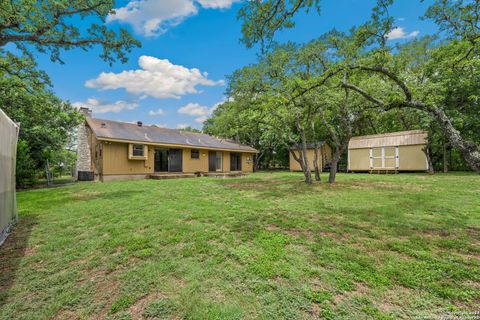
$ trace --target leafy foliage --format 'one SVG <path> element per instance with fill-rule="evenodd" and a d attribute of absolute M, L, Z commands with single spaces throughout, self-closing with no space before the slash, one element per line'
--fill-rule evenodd
<path fill-rule="evenodd" d="M 22 51 L 24 55 L 31 56 L 30 44 L 39 52 L 49 53 L 52 61 L 62 62 L 60 55 L 61 50 L 69 50 L 77 48 L 87 50 L 97 45 L 102 46 L 101 58 L 110 63 L 119 60 L 123 62 L 127 61 L 126 53 L 137 47 L 141 44 L 131 36 L 124 28 L 116 32 L 107 28 L 104 23 L 108 14 L 113 13 L 114 0 L 67 0 L 47 1 L 25 0 L 1 0 L 0 23 L 0 48 L 9 43 L 13 43 Z M 79 21 L 88 19 L 90 23 L 72 23 L 72 21 Z"/>
<path fill-rule="evenodd" d="M 0 0 L 0 107 L 15 121 L 21 124 L 18 154 L 17 181 L 20 187 L 34 183 L 36 173 L 43 168 L 47 160 L 57 165 L 60 174 L 72 169 L 74 158 L 72 151 L 65 149 L 72 145 L 73 130 L 81 118 L 68 102 L 62 101 L 53 94 L 48 76 L 45 72 L 38 70 L 32 51 L 49 54 L 52 61 L 62 63 L 61 52 L 78 48 L 87 51 L 96 46 L 103 48 L 99 56 L 111 65 L 114 61 L 126 62 L 128 53 L 134 48 L 141 45 L 125 29 L 111 30 L 105 24 L 106 18 L 113 13 L 114 0 L 69 0 L 47 1 L 25 0 Z M 14 44 L 18 50 L 5 49 L 7 44 Z"/>
<path fill-rule="evenodd" d="M 480 46 L 480 6 L 477 0 L 437 0 L 426 12 L 424 18 L 433 20 L 441 32 L 439 37 L 426 36 L 418 40 L 413 40 L 403 45 L 391 46 L 388 41 L 388 34 L 394 27 L 394 21 L 388 10 L 394 0 L 378 0 L 369 21 L 353 28 L 346 34 L 333 30 L 304 46 L 288 44 L 289 50 L 278 51 L 278 46 L 269 46 L 269 53 L 259 60 L 258 70 L 266 70 L 262 76 L 246 78 L 247 88 L 254 78 L 257 82 L 254 100 L 270 92 L 275 102 L 270 106 L 271 110 L 287 107 L 289 116 L 301 114 L 303 119 L 297 116 L 296 123 L 304 122 L 303 129 L 312 120 L 308 110 L 303 108 L 306 102 L 323 105 L 319 110 L 323 110 L 322 124 L 335 144 L 340 145 L 338 134 L 367 132 L 372 130 L 380 132 L 420 128 L 430 131 L 429 151 L 446 166 L 446 150 L 454 148 L 464 160 L 455 157 L 457 167 L 463 167 L 463 160 L 473 169 L 480 172 L 479 80 Z M 300 11 L 319 7 L 319 1 L 272 1 L 246 3 L 240 15 L 243 20 L 243 40 L 249 48 L 258 42 L 273 41 L 275 33 L 282 28 L 293 27 L 292 17 Z M 349 92 L 349 98 L 356 102 L 333 112 L 332 106 L 341 105 L 342 96 L 334 94 L 340 87 Z M 342 115 L 341 119 L 328 119 L 325 115 Z M 296 112 L 295 105 L 303 107 Z M 367 113 L 371 119 L 365 121 Z"/>
<path fill-rule="evenodd" d="M 20 128 L 17 161 L 17 183 L 22 187 L 32 184 L 35 179 L 35 173 L 44 168 L 47 160 L 53 161 L 61 155 L 65 147 L 72 144 L 73 130 L 80 121 L 80 116 L 70 104 L 60 100 L 49 90 L 48 79 L 44 73 L 36 70 L 36 64 L 27 57 L 21 59 L 9 54 L 5 57 L 0 57 L 0 64 L 7 66 L 11 72 L 5 73 L 0 72 L 0 105 L 9 117 L 16 122 L 20 123 Z"/>

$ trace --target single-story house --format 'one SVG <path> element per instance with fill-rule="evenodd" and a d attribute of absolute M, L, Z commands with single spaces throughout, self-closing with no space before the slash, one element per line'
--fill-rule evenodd
<path fill-rule="evenodd" d="M 91 180 L 92 176 L 96 179 L 104 181 L 127 179 L 145 178 L 153 174 L 184 173 L 226 173 L 230 172 L 241 173 L 253 172 L 253 158 L 258 151 L 254 148 L 231 141 L 214 137 L 206 134 L 163 128 L 152 125 L 144 125 L 140 122 L 134 124 L 122 122 L 92 118 L 88 109 L 83 108 L 81 111 L 87 114 L 85 123 L 80 126 L 78 130 L 77 161 L 77 171 L 79 180 Z"/>
<path fill-rule="evenodd" d="M 318 165 L 321 170 L 331 163 L 332 157 L 332 152 L 331 148 L 328 144 L 322 141 L 317 144 L 318 151 L 319 153 L 317 157 Z M 300 164 L 296 161 L 291 152 L 294 152 L 298 158 L 299 154 L 298 150 L 302 147 L 298 145 L 292 147 L 289 153 L 289 165 L 290 171 L 302 171 Z M 307 144 L 307 158 L 309 166 L 312 171 L 314 170 L 314 163 L 313 163 L 315 148 L 315 144 Z"/>
<path fill-rule="evenodd" d="M 427 143 L 427 132 L 420 130 L 414 130 L 410 131 L 406 131 L 354 137 L 350 139 L 348 149 L 348 171 L 352 172 L 359 171 L 424 171 L 428 170 L 428 163 L 426 155 L 423 150 Z"/>

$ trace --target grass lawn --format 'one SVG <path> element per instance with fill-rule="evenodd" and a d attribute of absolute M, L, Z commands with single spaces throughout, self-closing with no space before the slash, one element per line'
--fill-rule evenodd
<path fill-rule="evenodd" d="M 0 251 L 0 319 L 31 319 L 46 318 L 69 319 L 305 319 L 316 318 L 339 319 L 392 319 L 442 315 L 449 311 L 462 312 L 480 311 L 480 176 L 473 174 L 407 174 L 393 175 L 339 174 L 337 185 L 317 184 L 310 187 L 303 184 L 301 174 L 283 173 L 256 173 L 246 178 L 228 179 L 203 178 L 171 180 L 150 180 L 104 183 L 81 183 L 60 188 L 25 191 L 18 194 L 20 223 Z"/>

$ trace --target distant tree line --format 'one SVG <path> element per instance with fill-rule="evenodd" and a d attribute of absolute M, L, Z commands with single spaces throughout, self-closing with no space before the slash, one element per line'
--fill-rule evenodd
<path fill-rule="evenodd" d="M 333 30 L 306 44 L 274 43 L 275 32 L 281 29 L 294 27 L 293 17 L 301 10 L 320 9 L 320 1 L 284 0 L 247 1 L 239 13 L 243 21 L 243 41 L 249 48 L 259 44 L 261 51 L 258 62 L 236 71 L 230 76 L 227 93 L 230 99 L 218 108 L 205 124 L 204 131 L 250 144 L 260 150 L 255 166 L 267 168 L 276 163 L 285 165 L 290 146 L 300 144 L 300 155 L 295 157 L 302 169 L 307 183 L 312 183 L 311 169 L 306 159 L 306 143 L 325 139 L 334 150 L 329 182 L 335 182 L 337 164 L 345 159 L 349 139 L 353 136 L 403 130 L 420 129 L 429 131 L 429 140 L 425 152 L 437 170 L 462 170 L 469 169 L 480 172 L 480 0 L 437 0 L 425 13 L 423 18 L 433 21 L 438 27 L 437 35 L 424 37 L 401 44 L 391 45 L 387 35 L 395 29 L 394 18 L 389 15 L 389 9 L 394 0 L 379 0 L 369 20 L 345 33 Z"/>

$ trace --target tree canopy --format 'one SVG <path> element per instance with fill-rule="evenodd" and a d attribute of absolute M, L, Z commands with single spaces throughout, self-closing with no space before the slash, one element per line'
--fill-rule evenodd
<path fill-rule="evenodd" d="M 339 147 L 340 158 L 345 141 L 352 134 L 409 129 L 424 129 L 430 132 L 430 141 L 425 151 L 427 156 L 434 155 L 436 161 L 446 163 L 445 150 L 453 147 L 472 169 L 480 172 L 479 81 L 480 1 L 466 0 L 455 1 L 438 0 L 425 12 L 424 19 L 430 19 L 438 26 L 439 32 L 437 36 L 427 36 L 410 41 L 402 45 L 391 45 L 387 36 L 394 28 L 394 22 L 388 11 L 394 0 L 378 0 L 369 21 L 344 33 L 333 30 L 304 45 L 289 44 L 280 46 L 273 41 L 277 30 L 294 27 L 293 16 L 301 10 L 319 9 L 320 1 L 255 1 L 246 3 L 240 13 L 240 17 L 243 21 L 243 42 L 249 47 L 259 42 L 264 50 L 257 64 L 236 72 L 232 78 L 229 93 L 239 105 L 269 100 L 268 113 L 278 115 L 284 110 L 284 120 L 288 120 L 282 128 L 290 128 L 295 135 L 286 140 L 292 143 L 291 138 L 304 144 L 306 139 L 313 140 L 312 123 L 317 123 L 324 128 L 323 137 L 328 137 L 335 148 Z M 437 156 L 441 149 L 444 153 L 443 158 Z M 308 182 L 308 173 L 304 170 Z"/>
<path fill-rule="evenodd" d="M 0 107 L 15 121 L 21 125 L 17 156 L 17 181 L 21 187 L 30 184 L 47 161 L 58 162 L 71 161 L 71 151 L 66 150 L 73 145 L 74 129 L 81 120 L 81 115 L 67 102 L 61 100 L 54 95 L 49 77 L 46 73 L 38 69 L 33 52 L 47 53 L 53 62 L 63 63 L 61 56 L 63 51 L 75 49 L 90 50 L 95 47 L 101 48 L 100 58 L 110 64 L 116 61 L 126 62 L 128 54 L 134 48 L 140 46 L 140 42 L 136 40 L 124 29 L 115 30 L 106 26 L 105 22 L 109 14 L 113 14 L 114 0 L 67 0 L 48 1 L 26 0 L 0 0 Z M 15 46 L 17 50 L 13 50 L 8 44 Z"/>

